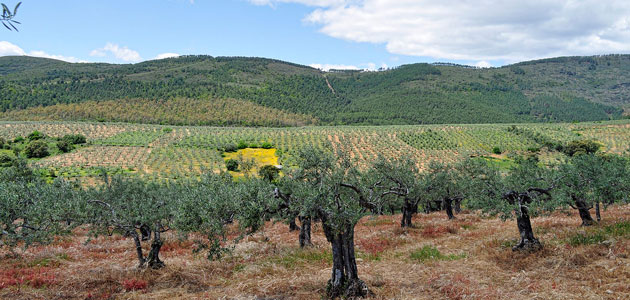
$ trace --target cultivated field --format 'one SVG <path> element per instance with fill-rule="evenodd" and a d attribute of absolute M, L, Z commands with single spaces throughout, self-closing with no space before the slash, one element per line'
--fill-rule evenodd
<path fill-rule="evenodd" d="M 511 251 L 511 246 L 517 242 L 518 232 L 515 222 L 483 217 L 471 212 L 458 215 L 456 220 L 448 221 L 444 212 L 416 215 L 413 221 L 419 228 L 403 229 L 399 227 L 400 215 L 363 218 L 356 227 L 355 236 L 359 274 L 374 293 L 373 299 L 630 299 L 630 205 L 611 207 L 603 213 L 603 223 L 589 228 L 579 227 L 580 220 L 575 211 L 556 212 L 552 215 L 533 219 L 534 232 L 544 245 L 544 250 L 529 255 Z M 174 235 L 168 234 L 161 252 L 167 267 L 159 270 L 138 270 L 132 240 L 119 237 L 102 237 L 85 243 L 88 238 L 84 230 L 77 230 L 74 236 L 60 239 L 51 245 L 34 247 L 16 254 L 19 259 L 0 251 L 0 298 L 5 299 L 319 299 L 324 296 L 331 265 L 330 245 L 326 241 L 318 222 L 313 229 L 313 248 L 302 250 L 298 247 L 297 232 L 290 232 L 287 225 L 280 223 L 267 223 L 264 229 L 236 245 L 233 252 L 219 261 L 209 261 L 202 255 L 192 255 L 193 242 L 179 242 Z"/>
<path fill-rule="evenodd" d="M 419 166 L 426 166 L 431 159 L 452 163 L 468 156 L 491 156 L 496 147 L 501 153 L 494 158 L 508 159 L 514 154 L 538 152 L 542 159 L 553 160 L 556 155 L 545 150 L 544 143 L 564 143 L 579 139 L 593 139 L 603 144 L 603 151 L 623 154 L 630 146 L 630 120 L 605 122 L 561 124 L 513 124 L 467 125 L 386 126 L 364 127 L 318 127 L 272 128 L 163 126 L 113 123 L 43 122 L 0 122 L 0 137 L 12 139 L 18 136 L 25 136 L 35 130 L 54 137 L 77 133 L 85 135 L 90 145 L 69 153 L 33 161 L 32 166 L 44 168 L 61 176 L 72 178 L 92 176 L 95 167 L 108 167 L 113 172 L 135 174 L 151 179 L 173 179 L 198 176 L 203 171 L 225 169 L 223 149 L 228 145 L 236 146 L 240 143 L 253 148 L 260 147 L 265 142 L 271 144 L 281 164 L 291 166 L 295 152 L 307 144 L 325 150 L 346 152 L 361 165 L 366 165 L 375 160 L 379 154 L 392 158 L 410 155 L 417 159 Z M 271 162 L 275 158 L 265 158 Z M 266 162 L 258 161 L 261 165 Z"/>
<path fill-rule="evenodd" d="M 299 248 L 298 233 L 282 222 L 268 222 L 236 244 L 231 244 L 241 233 L 248 219 L 211 215 L 212 222 L 202 222 L 187 209 L 162 208 L 184 223 L 171 224 L 183 233 L 188 223 L 226 227 L 228 237 L 222 245 L 231 249 L 219 260 L 209 261 L 197 241 L 207 241 L 196 226 L 187 240 L 179 240 L 177 229 L 165 230 L 160 253 L 166 267 L 159 269 L 139 269 L 133 239 L 123 234 L 137 234 L 138 222 L 153 217 L 149 205 L 138 210 L 133 201 L 180 200 L 186 205 L 213 204 L 202 215 L 207 216 L 226 204 L 245 199 L 241 204 L 260 204 L 258 194 L 236 185 L 240 182 L 229 180 L 221 185 L 210 185 L 204 193 L 217 192 L 212 198 L 216 203 L 191 194 L 146 191 L 117 194 L 114 183 L 101 193 L 91 194 L 87 206 L 73 206 L 72 200 L 83 199 L 79 194 L 69 197 L 57 197 L 57 192 L 78 192 L 74 188 L 31 182 L 21 185 L 19 176 L 10 176 L 5 186 L 20 197 L 4 197 L 4 204 L 9 208 L 4 227 L 26 220 L 45 223 L 57 209 L 68 211 L 52 224 L 70 223 L 74 212 L 81 221 L 71 235 L 56 236 L 52 244 L 21 247 L 25 240 L 18 240 L 17 247 L 1 247 L 0 252 L 0 299 L 320 299 L 326 296 L 326 283 L 330 276 L 333 255 L 320 221 L 313 223 L 313 247 Z M 552 213 L 531 206 L 533 231 L 544 247 L 540 251 L 529 253 L 511 250 L 520 241 L 516 222 L 466 210 L 449 221 L 444 211 L 416 214 L 413 218 L 414 227 L 400 228 L 401 214 L 364 216 L 353 230 L 359 276 L 373 292 L 368 298 L 380 299 L 630 299 L 630 206 L 624 191 L 622 196 L 606 198 L 602 203 L 617 202 L 602 211 L 602 222 L 583 228 L 578 213 L 557 202 Z M 200 176 L 203 172 L 219 172 L 229 159 L 254 159 L 258 164 L 292 166 L 301 147 L 310 146 L 328 151 L 344 151 L 360 166 L 367 166 L 380 155 L 395 159 L 410 154 L 422 168 L 432 161 L 453 162 L 472 156 L 482 156 L 508 167 L 516 155 L 537 153 L 545 163 L 564 157 L 555 147 L 575 140 L 588 139 L 601 143 L 605 152 L 625 153 L 630 146 L 630 120 L 596 123 L 353 127 L 246 128 L 188 127 L 103 123 L 0 122 L 0 136 L 9 141 L 2 154 L 11 156 L 20 144 L 15 138 L 37 131 L 54 138 L 77 133 L 87 136 L 87 143 L 68 153 L 28 161 L 45 176 L 77 179 L 88 184 L 96 183 L 100 170 L 161 181 Z M 43 210 L 30 212 L 36 217 L 11 217 L 26 210 L 15 199 L 29 201 L 34 198 Z M 258 214 L 270 207 L 262 205 L 235 209 L 244 217 L 250 213 L 262 223 L 269 219 Z M 129 214 L 132 230 L 114 226 L 125 213 Z M 103 235 L 95 238 L 88 230 L 98 230 L 98 224 L 104 224 Z M 354 207 L 335 205 L 347 214 Z M 99 203 L 110 209 L 94 210 Z M 150 251 L 148 242 L 143 244 L 145 254 Z M 521 173 L 507 174 L 521 180 Z M 113 209 L 121 204 L 121 214 Z M 177 188 L 176 183 L 163 187 Z"/>

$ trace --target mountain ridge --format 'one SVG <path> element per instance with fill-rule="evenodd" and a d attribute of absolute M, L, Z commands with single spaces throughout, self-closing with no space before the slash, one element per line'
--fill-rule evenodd
<path fill-rule="evenodd" d="M 38 119 L 44 118 L 41 107 L 72 104 L 89 106 L 96 102 L 141 99 L 155 101 L 157 106 L 169 99 L 189 99 L 207 101 L 234 99 L 246 101 L 300 118 L 313 120 L 322 125 L 369 125 L 402 124 L 550 122 L 590 121 L 620 118 L 624 109 L 630 106 L 630 54 L 581 57 L 562 57 L 523 62 L 496 68 L 483 69 L 440 63 L 431 64 L 421 63 L 404 65 L 383 71 L 373 72 L 333 70 L 326 72 L 307 66 L 274 59 L 247 57 L 186 56 L 148 61 L 135 64 L 69 63 L 50 59 L 21 56 L 0 57 L 0 119 L 10 120 L 19 111 L 20 119 L 28 118 L 29 111 L 37 111 Z M 256 116 L 246 116 L 240 119 L 246 124 Z M 65 120 L 57 115 L 49 119 Z M 220 105 L 213 105 L 214 109 L 220 109 Z M 197 124 L 196 120 L 191 120 L 190 124 Z"/>

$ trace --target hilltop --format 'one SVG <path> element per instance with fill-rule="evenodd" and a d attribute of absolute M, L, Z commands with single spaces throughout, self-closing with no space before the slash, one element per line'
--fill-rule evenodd
<path fill-rule="evenodd" d="M 625 108 L 630 107 L 630 55 L 609 55 L 593 57 L 566 57 L 524 62 L 499 68 L 480 69 L 450 64 L 412 64 L 378 72 L 342 71 L 325 72 L 306 66 L 266 58 L 188 56 L 121 65 L 97 63 L 68 63 L 51 59 L 28 57 L 0 57 L 0 118 L 7 120 L 81 120 L 196 125 L 287 126 L 316 124 L 325 125 L 347 124 L 352 125 L 477 123 L 548 122 L 594 121 L 620 118 Z"/>

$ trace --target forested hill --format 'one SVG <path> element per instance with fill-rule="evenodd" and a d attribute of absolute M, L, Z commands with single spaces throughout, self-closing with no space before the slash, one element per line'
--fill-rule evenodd
<path fill-rule="evenodd" d="M 412 64 L 381 72 L 338 71 L 324 72 L 305 66 L 264 58 L 188 56 L 125 65 L 81 63 L 75 64 L 42 58 L 24 57 L 0 57 L 0 119 L 96 120 L 203 125 L 290 126 L 304 124 L 403 124 L 533 122 L 602 120 L 621 117 L 623 108 L 630 107 L 630 55 L 611 55 L 593 57 L 567 57 L 525 62 L 499 68 L 481 69 L 445 64 Z M 155 114 L 145 112 L 154 104 Z M 282 120 L 274 120 L 276 114 L 282 116 Z"/>

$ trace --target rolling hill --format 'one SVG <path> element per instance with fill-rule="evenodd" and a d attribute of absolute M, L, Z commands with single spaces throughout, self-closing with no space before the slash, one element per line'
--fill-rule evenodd
<path fill-rule="evenodd" d="M 290 126 L 310 124 L 333 125 L 346 124 L 357 125 L 474 123 L 553 122 L 590 121 L 620 118 L 624 109 L 630 107 L 630 55 L 609 55 L 593 57 L 566 57 L 524 62 L 499 68 L 481 69 L 449 64 L 411 64 L 380 72 L 338 71 L 325 72 L 305 66 L 272 59 L 237 57 L 186 56 L 125 65 L 84 63 L 71 63 L 35 57 L 0 57 L 0 118 L 6 120 L 89 120 L 194 125 Z"/>

